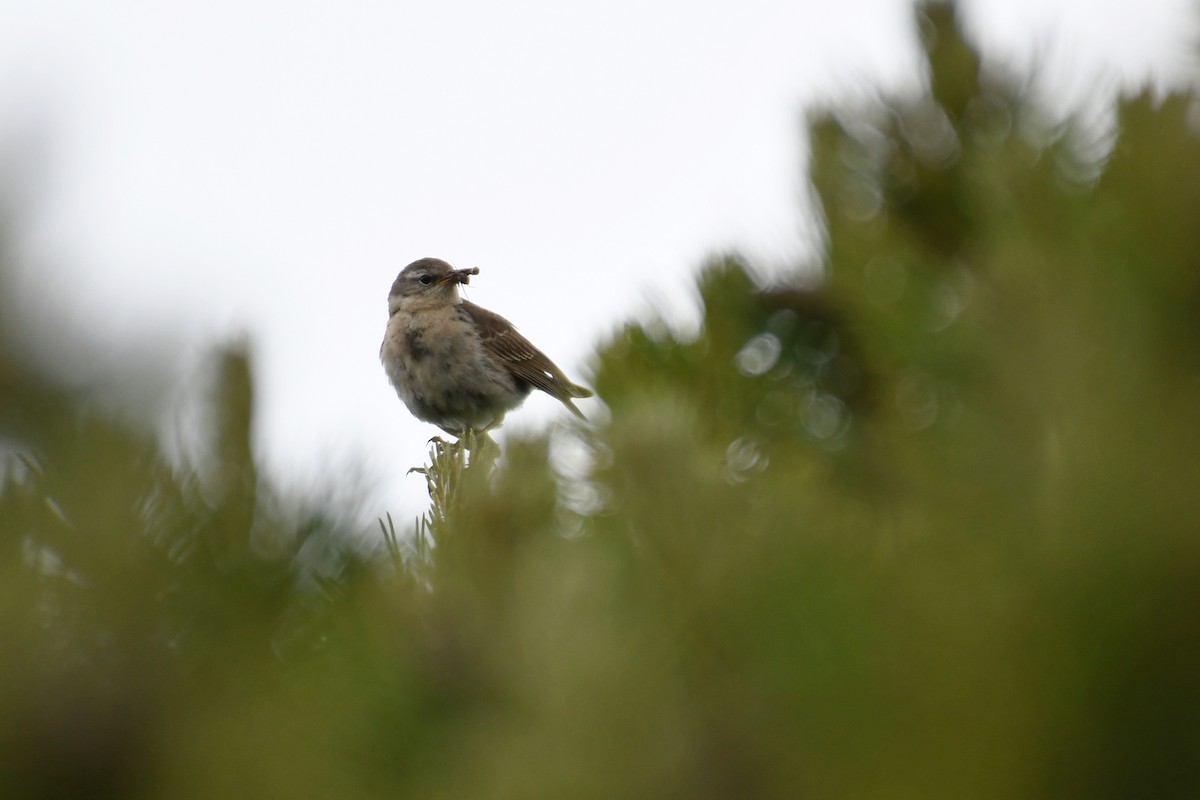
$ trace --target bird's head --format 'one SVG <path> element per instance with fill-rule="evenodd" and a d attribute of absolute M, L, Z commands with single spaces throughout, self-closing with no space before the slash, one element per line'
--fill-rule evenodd
<path fill-rule="evenodd" d="M 470 276 L 480 273 L 477 267 L 456 270 L 447 262 L 434 258 L 422 258 L 407 265 L 396 278 L 389 293 L 389 314 L 393 316 L 398 310 L 452 304 L 460 302 L 458 286 L 468 284 Z"/>

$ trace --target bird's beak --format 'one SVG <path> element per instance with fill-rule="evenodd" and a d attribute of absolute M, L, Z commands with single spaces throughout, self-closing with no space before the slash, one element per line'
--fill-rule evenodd
<path fill-rule="evenodd" d="M 470 276 L 478 274 L 480 270 L 476 267 L 472 267 L 453 271 L 438 279 L 438 284 L 453 283 L 457 283 L 465 285 L 469 283 Z"/>

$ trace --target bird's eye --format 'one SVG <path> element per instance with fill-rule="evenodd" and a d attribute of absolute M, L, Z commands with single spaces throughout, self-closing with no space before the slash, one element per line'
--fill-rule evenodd
<path fill-rule="evenodd" d="M 424 285 L 430 285 L 433 281 L 433 277 L 429 275 L 422 275 L 419 279 L 420 283 Z"/>

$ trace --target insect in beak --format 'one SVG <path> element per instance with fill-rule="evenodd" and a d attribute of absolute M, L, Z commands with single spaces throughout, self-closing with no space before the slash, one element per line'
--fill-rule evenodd
<path fill-rule="evenodd" d="M 451 283 L 457 283 L 465 285 L 469 284 L 470 276 L 479 274 L 479 267 L 473 267 L 464 269 L 456 270 L 438 279 L 438 284 Z"/>

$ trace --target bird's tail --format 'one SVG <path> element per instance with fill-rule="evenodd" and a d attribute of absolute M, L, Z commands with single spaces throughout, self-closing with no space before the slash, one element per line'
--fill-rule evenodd
<path fill-rule="evenodd" d="M 558 397 L 568 409 L 576 416 L 580 419 L 586 420 L 585 416 L 575 405 L 572 401 L 572 398 L 588 398 L 593 396 L 594 392 L 591 390 L 568 381 L 563 381 L 564 396 Z"/>

